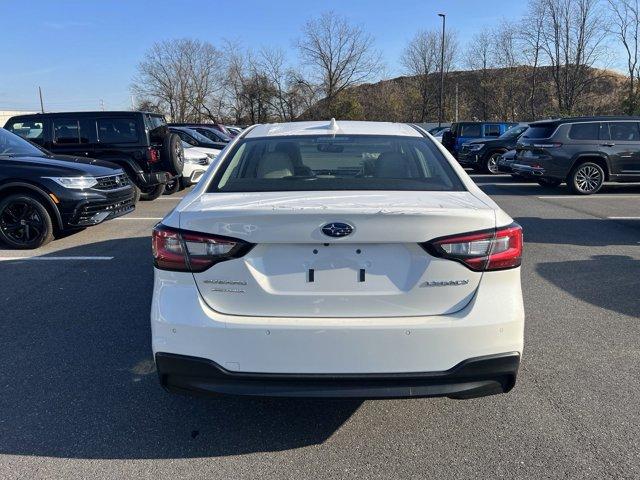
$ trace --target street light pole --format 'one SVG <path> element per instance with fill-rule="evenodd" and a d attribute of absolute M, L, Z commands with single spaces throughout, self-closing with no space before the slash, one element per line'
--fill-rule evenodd
<path fill-rule="evenodd" d="M 442 13 L 437 14 L 442 18 L 442 29 L 441 52 L 440 79 L 439 105 L 438 126 L 441 127 L 443 120 L 443 104 L 444 82 L 444 72 L 445 38 L 446 14 Z"/>

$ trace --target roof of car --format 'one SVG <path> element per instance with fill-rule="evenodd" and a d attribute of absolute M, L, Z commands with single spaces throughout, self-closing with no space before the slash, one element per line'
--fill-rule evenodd
<path fill-rule="evenodd" d="M 404 123 L 330 120 L 331 121 L 309 121 L 284 123 L 262 124 L 257 125 L 248 132 L 245 138 L 272 137 L 286 136 L 325 135 L 339 134 L 342 135 L 379 135 L 400 136 L 421 137 L 420 132 L 411 126 Z"/>
<path fill-rule="evenodd" d="M 127 110 L 123 111 L 73 111 L 51 112 L 42 113 L 20 114 L 14 117 L 37 117 L 60 116 L 74 115 L 75 116 L 103 116 L 101 117 L 110 116 L 125 115 L 138 114 L 142 113 L 157 116 L 163 116 L 161 114 L 145 111 L 136 111 Z"/>
<path fill-rule="evenodd" d="M 640 117 L 636 116 L 586 116 L 584 117 L 568 117 L 540 120 L 530 123 L 530 127 L 531 126 L 550 124 L 558 124 L 576 122 L 610 121 L 640 121 Z"/>

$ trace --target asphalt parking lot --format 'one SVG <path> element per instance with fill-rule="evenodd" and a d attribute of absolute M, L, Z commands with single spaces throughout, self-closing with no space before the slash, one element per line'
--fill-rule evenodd
<path fill-rule="evenodd" d="M 510 394 L 465 401 L 434 399 L 371 401 L 257 400 L 232 398 L 198 399 L 169 395 L 158 386 L 151 355 L 148 319 L 152 287 L 150 228 L 178 202 L 180 195 L 140 204 L 133 214 L 55 241 L 35 253 L 0 250 L 2 333 L 0 340 L 0 478 L 286 478 L 640 478 L 640 186 L 610 185 L 592 197 L 573 197 L 561 189 L 544 188 L 506 176 L 477 176 L 473 178 L 524 228 L 526 247 L 522 275 L 527 320 L 524 359 L 516 387 Z"/>

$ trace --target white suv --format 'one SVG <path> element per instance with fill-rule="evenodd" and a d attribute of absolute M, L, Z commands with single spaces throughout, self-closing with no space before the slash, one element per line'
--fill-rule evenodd
<path fill-rule="evenodd" d="M 339 121 L 257 125 L 244 131 L 222 152 L 218 163 L 153 231 L 155 281 L 151 316 L 153 350 L 161 383 L 168 391 L 243 395 L 337 397 L 392 397 L 443 396 L 465 398 L 507 392 L 514 386 L 523 346 L 524 316 L 520 276 L 522 229 L 475 185 L 445 149 L 417 125 Z"/>

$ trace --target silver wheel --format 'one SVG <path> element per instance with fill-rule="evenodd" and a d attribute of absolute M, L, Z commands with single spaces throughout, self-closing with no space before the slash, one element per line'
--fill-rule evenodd
<path fill-rule="evenodd" d="M 574 182 L 576 189 L 582 193 L 588 194 L 597 192 L 603 183 L 604 175 L 601 168 L 594 164 L 586 164 L 579 167 L 574 174 Z"/>
<path fill-rule="evenodd" d="M 489 173 L 494 174 L 498 174 L 499 172 L 497 163 L 501 156 L 501 154 L 499 153 L 495 153 L 491 155 L 487 161 L 487 169 Z"/>

